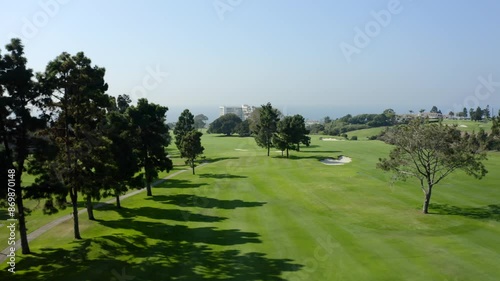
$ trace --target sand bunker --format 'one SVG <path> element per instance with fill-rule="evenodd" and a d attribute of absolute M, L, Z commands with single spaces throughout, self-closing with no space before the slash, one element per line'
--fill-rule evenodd
<path fill-rule="evenodd" d="M 237 148 L 233 150 L 237 151 L 249 151 L 247 149 L 243 149 L 242 149 Z"/>
<path fill-rule="evenodd" d="M 350 158 L 345 156 L 341 156 L 337 159 L 328 158 L 326 159 L 320 160 L 320 162 L 326 165 L 343 165 L 347 163 L 349 163 L 353 160 Z"/>
<path fill-rule="evenodd" d="M 334 138 L 323 138 L 320 140 L 325 141 L 345 141 L 343 140 L 342 140 Z"/>
<path fill-rule="evenodd" d="M 466 125 L 459 125 L 459 127 L 466 128 L 468 126 Z"/>

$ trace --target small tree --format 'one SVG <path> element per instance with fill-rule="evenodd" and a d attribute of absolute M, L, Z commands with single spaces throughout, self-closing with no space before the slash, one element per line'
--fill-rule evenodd
<path fill-rule="evenodd" d="M 251 135 L 250 125 L 250 121 L 247 119 L 239 123 L 235 129 L 239 136 L 242 137 L 247 137 Z"/>
<path fill-rule="evenodd" d="M 203 114 L 199 114 L 194 117 L 194 127 L 197 129 L 201 129 L 205 128 L 206 124 L 206 122 L 208 119 L 208 117 Z"/>
<path fill-rule="evenodd" d="M 464 135 L 455 127 L 447 126 L 440 124 L 426 124 L 420 119 L 416 119 L 411 121 L 408 125 L 402 125 L 395 128 L 392 133 L 386 135 L 386 141 L 395 146 L 389 155 L 389 159 L 379 159 L 377 167 L 387 171 L 391 171 L 395 172 L 397 176 L 403 179 L 411 177 L 417 178 L 420 182 L 420 186 L 424 194 L 423 214 L 428 212 L 433 187 L 450 174 L 459 169 L 465 171 L 465 173 L 479 179 L 483 177 L 487 172 L 481 160 L 486 159 L 486 155 L 480 151 L 479 143 L 470 141 L 472 136 Z"/>
<path fill-rule="evenodd" d="M 496 117 L 492 117 L 492 125 L 491 132 L 488 137 L 488 149 L 493 150 L 500 150 L 500 116 Z"/>
<path fill-rule="evenodd" d="M 181 146 L 182 138 L 189 132 L 195 129 L 194 123 L 195 125 L 195 123 L 193 114 L 187 109 L 185 109 L 181 114 L 179 117 L 174 129 L 175 141 L 176 147 L 180 150 L 181 150 Z"/>
<path fill-rule="evenodd" d="M 310 144 L 309 130 L 306 129 L 305 123 L 305 119 L 301 115 L 297 114 L 292 117 L 292 132 L 293 130 L 291 142 L 295 145 L 294 149 L 298 151 L 300 151 L 300 145 L 301 143 L 307 146 L 311 145 Z"/>
<path fill-rule="evenodd" d="M 203 134 L 198 131 L 194 130 L 189 132 L 182 138 L 181 143 L 181 150 L 180 148 L 181 157 L 187 159 L 186 162 L 192 169 L 193 176 L 195 173 L 195 160 L 199 155 L 203 154 L 204 148 L 201 144 L 201 137 Z"/>
<path fill-rule="evenodd" d="M 277 130 L 277 122 L 278 124 L 280 114 L 278 110 L 272 107 L 271 103 L 267 103 L 266 105 L 262 105 L 259 111 L 259 120 L 256 126 L 257 131 L 255 135 L 255 139 L 258 145 L 262 147 L 267 148 L 267 156 L 271 155 L 270 154 L 270 149 L 273 145 L 272 140 L 273 136 Z"/>

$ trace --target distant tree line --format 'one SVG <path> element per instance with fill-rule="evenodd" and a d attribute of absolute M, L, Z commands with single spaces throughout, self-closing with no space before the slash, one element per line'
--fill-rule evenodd
<path fill-rule="evenodd" d="M 353 116 L 349 114 L 337 119 L 333 120 L 328 116 L 324 118 L 322 123 L 309 126 L 308 128 L 312 134 L 338 135 L 339 136 L 351 131 L 370 128 L 396 125 L 397 121 L 395 111 L 392 109 L 386 109 L 380 114 L 361 114 Z"/>

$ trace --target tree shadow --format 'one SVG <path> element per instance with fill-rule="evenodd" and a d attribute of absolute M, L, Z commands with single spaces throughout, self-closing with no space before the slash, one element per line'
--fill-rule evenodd
<path fill-rule="evenodd" d="M 202 186 L 207 185 L 206 183 L 193 183 L 190 181 L 186 180 L 176 179 L 171 178 L 166 180 L 153 187 L 156 188 L 198 188 Z"/>
<path fill-rule="evenodd" d="M 145 217 L 153 219 L 162 220 L 182 221 L 201 222 L 220 222 L 225 220 L 228 218 L 222 217 L 205 215 L 191 212 L 186 210 L 170 209 L 164 209 L 156 208 L 145 206 L 146 207 L 132 208 L 128 208 L 124 207 L 117 209 L 118 208 L 110 209 L 112 208 L 100 209 L 103 211 L 114 211 L 121 215 L 124 218 Z"/>
<path fill-rule="evenodd" d="M 234 175 L 230 174 L 218 174 L 210 173 L 207 173 L 203 174 L 198 174 L 200 178 L 209 178 L 220 179 L 224 179 L 247 178 L 247 176 Z"/>
<path fill-rule="evenodd" d="M 243 232 L 237 229 L 218 229 L 214 227 L 201 227 L 193 228 L 183 225 L 170 225 L 163 223 L 147 221 L 140 221 L 129 218 L 123 218 L 125 219 L 116 220 L 98 221 L 99 224 L 114 229 L 131 229 L 140 232 L 145 236 L 152 239 L 158 239 L 164 241 L 170 241 L 194 243 L 202 243 L 214 245 L 228 246 L 231 245 L 239 245 L 249 243 L 261 243 L 261 241 L 258 234 L 250 232 Z"/>
<path fill-rule="evenodd" d="M 298 153 L 340 153 L 343 151 L 329 150 L 306 150 L 300 149 L 302 150 Z"/>
<path fill-rule="evenodd" d="M 500 221 L 500 204 L 495 204 L 489 205 L 482 207 L 461 207 L 444 204 L 431 203 L 429 207 L 431 214 L 446 215 L 455 215 L 462 216 L 475 219 L 482 219 Z"/>
<path fill-rule="evenodd" d="M 218 157 L 214 158 L 205 158 L 203 161 L 211 163 L 225 160 L 232 160 L 239 159 L 239 157 Z"/>
<path fill-rule="evenodd" d="M 159 196 L 153 197 L 148 199 L 162 202 L 166 204 L 170 204 L 179 206 L 184 207 L 192 207 L 211 208 L 228 209 L 232 209 L 250 207 L 258 207 L 263 206 L 267 202 L 248 202 L 237 199 L 235 200 L 223 200 L 217 199 L 194 195 L 178 194 L 177 195 Z"/>
<path fill-rule="evenodd" d="M 2 210 L 0 210 L 0 221 L 5 221 L 10 218 L 10 216 L 7 210 L 7 208 L 6 208 Z"/>
<path fill-rule="evenodd" d="M 282 157 L 283 156 L 273 156 L 273 158 L 278 158 L 294 160 L 310 159 L 319 160 L 317 161 L 323 160 L 327 158 L 335 158 L 339 155 L 335 155 L 335 153 L 341 152 L 339 151 L 332 151 L 330 155 L 326 156 L 324 155 L 312 155 L 308 154 L 307 156 L 294 154 L 289 155 L 289 158 L 286 158 L 286 155 Z"/>
<path fill-rule="evenodd" d="M 22 280 L 132 280 L 136 281 L 149 280 L 241 280 L 245 281 L 256 280 L 286 280 L 280 277 L 285 272 L 298 271 L 304 266 L 287 259 L 277 259 L 269 258 L 265 254 L 253 252 L 243 253 L 238 250 L 227 249 L 217 251 L 206 245 L 195 244 L 178 240 L 163 239 L 156 242 L 143 236 L 115 234 L 72 242 L 70 247 L 56 249 L 52 248 L 43 248 L 38 252 L 25 256 L 16 265 L 16 274 Z M 0 274 L 2 280 L 7 279 L 11 274 L 4 269 Z"/>

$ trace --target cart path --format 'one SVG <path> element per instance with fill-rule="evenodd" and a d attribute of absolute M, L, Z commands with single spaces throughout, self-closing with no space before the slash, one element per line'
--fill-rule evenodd
<path fill-rule="evenodd" d="M 27 235 L 28 242 L 30 242 L 44 233 L 56 226 L 73 218 L 72 214 L 70 214 L 57 219 L 51 222 L 46 224 L 32 232 Z M 155 186 L 162 183 L 168 179 L 189 170 L 185 169 L 186 170 L 180 170 L 168 176 L 158 180 L 151 184 Z M 120 200 L 130 197 L 145 191 L 147 188 L 141 188 L 143 189 L 136 190 L 121 196 L 120 195 Z M 10 252 L 10 246 L 3 250 L 0 254 L 0 263 L 3 263 L 7 258 L 7 256 Z M 93 207 L 96 209 L 101 207 L 107 204 L 111 204 L 115 202 L 116 198 L 114 198 L 107 201 L 98 203 Z M 15 242 L 16 247 L 15 250 L 19 250 L 21 247 L 21 241 L 20 239 Z M 78 212 L 79 215 L 84 213 L 87 211 L 86 207 Z M 199 164 L 198 168 L 206 164 L 208 163 L 204 163 L 200 165 Z"/>

